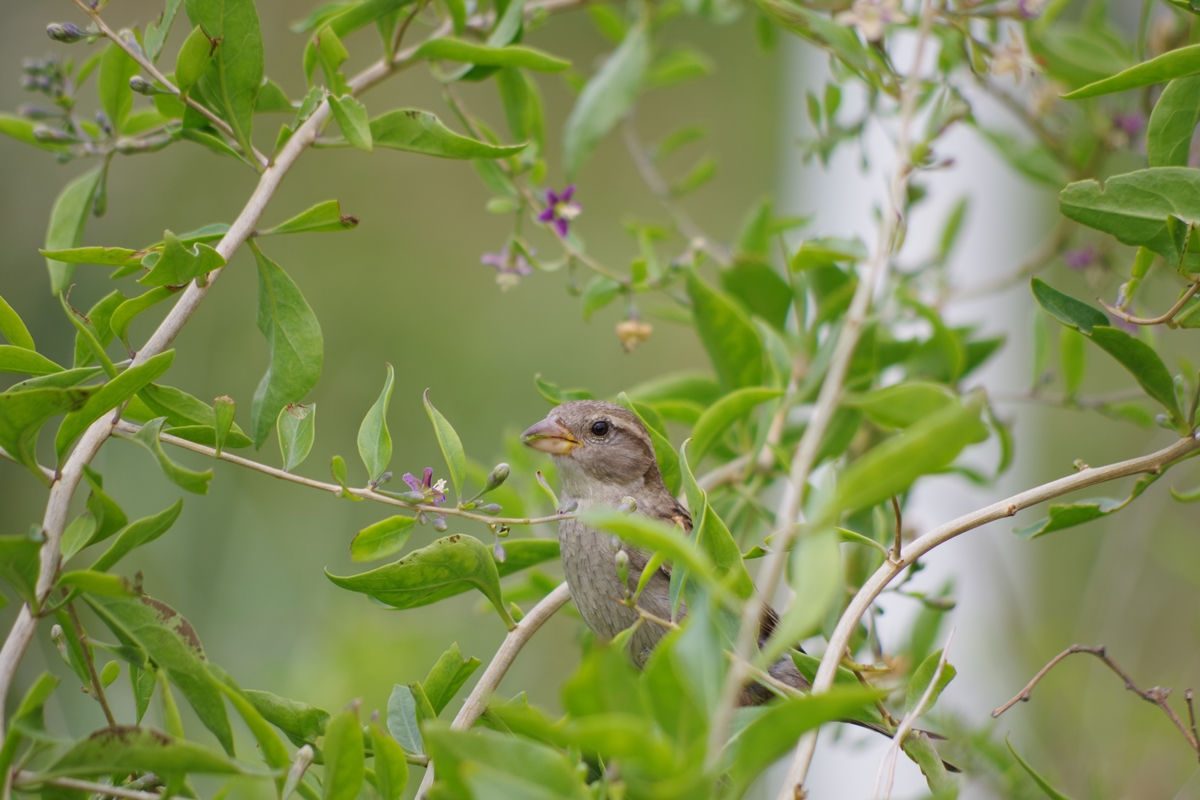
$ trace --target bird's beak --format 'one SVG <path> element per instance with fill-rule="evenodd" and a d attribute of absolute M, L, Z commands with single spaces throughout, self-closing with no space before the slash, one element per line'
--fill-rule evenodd
<path fill-rule="evenodd" d="M 564 455 L 581 444 L 563 424 L 555 417 L 551 416 L 537 423 L 525 431 L 521 437 L 522 443 L 534 449 L 553 455 Z"/>

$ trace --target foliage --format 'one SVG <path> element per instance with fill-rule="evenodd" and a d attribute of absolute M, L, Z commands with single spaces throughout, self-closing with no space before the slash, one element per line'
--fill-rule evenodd
<path fill-rule="evenodd" d="M 925 597 L 908 646 L 886 656 L 860 616 L 889 581 L 910 579 L 938 538 L 903 542 L 902 510 L 915 485 L 946 472 L 986 485 L 1011 464 L 1009 429 L 972 377 L 1004 343 L 947 320 L 948 270 L 967 205 L 954 206 L 935 254 L 909 270 L 890 269 L 949 130 L 972 126 L 1017 173 L 1058 190 L 1063 229 L 1036 267 L 1131 263 L 1129 279 L 1105 311 L 1034 276 L 1030 292 L 1041 309 L 1033 398 L 1048 400 L 1049 318 L 1060 322 L 1061 403 L 1079 406 L 1091 344 L 1129 373 L 1128 387 L 1166 413 L 1096 400 L 1103 412 L 1156 422 L 1180 441 L 1111 478 L 1144 472 L 1125 498 L 1050 504 L 1047 519 L 1016 532 L 1031 539 L 1115 513 L 1133 502 L 1166 468 L 1194 454 L 1200 374 L 1168 367 L 1176 340 L 1200 324 L 1200 171 L 1188 165 L 1200 104 L 1196 20 L 1184 3 L 1171 10 L 1172 34 L 1145 60 L 1095 1 L 1073 22 L 1063 1 L 951 0 L 945 3 L 664 0 L 589 6 L 590 19 L 613 47 L 597 68 L 522 43 L 528 33 L 581 1 L 355 0 L 321 6 L 300 22 L 307 95 L 291 100 L 264 72 L 263 37 L 254 0 L 167 0 L 162 15 L 141 29 L 113 32 L 98 5 L 76 0 L 88 25 L 51 24 L 50 36 L 89 55 L 26 62 L 26 84 L 54 105 L 0 116 L 0 132 L 67 161 L 94 159 L 97 164 L 65 184 L 51 211 L 44 248 L 51 289 L 76 334 L 73 355 L 61 364 L 38 350 L 18 312 L 0 298 L 0 371 L 24 377 L 0 392 L 0 448 L 49 488 L 47 524 L 0 539 L 0 573 L 34 625 L 14 629 L 0 659 L 0 697 L 8 695 L 15 666 L 45 621 L 70 670 L 103 708 L 109 724 L 76 741 L 46 732 L 42 709 L 57 682 L 40 678 L 7 719 L 0 760 L 17 794 L 81 795 L 75 777 L 193 796 L 189 775 L 259 780 L 279 796 L 399 799 L 416 767 L 427 768 L 428 797 L 741 798 L 766 768 L 826 723 L 847 719 L 893 734 L 929 709 L 957 672 L 932 645 L 950 597 Z M 505 647 L 519 648 L 561 596 L 535 567 L 559 557 L 556 541 L 511 532 L 574 517 L 529 460 L 484 470 L 425 390 L 423 402 L 446 465 L 389 488 L 392 441 L 387 422 L 391 393 L 419 391 L 391 365 L 355 441 L 367 476 L 360 489 L 340 455 L 331 464 L 335 485 L 296 475 L 316 438 L 316 405 L 303 402 L 321 378 L 325 338 L 301 287 L 263 251 L 269 236 L 352 230 L 358 222 L 331 199 L 270 228 L 258 223 L 287 169 L 312 145 L 469 160 L 514 230 L 497 252 L 484 255 L 502 287 L 565 265 L 584 318 L 617 301 L 625 310 L 615 334 L 628 352 L 653 337 L 649 315 L 686 322 L 711 360 L 711 372 L 671 374 L 613 397 L 645 424 L 666 484 L 690 509 L 691 532 L 620 507 L 578 513 L 584 522 L 646 552 L 671 573 L 672 599 L 689 610 L 639 672 L 624 651 L 631 632 L 591 646 L 561 688 L 566 715 L 556 720 L 517 697 L 490 697 L 506 661 L 450 726 L 442 715 L 482 662 L 451 645 L 422 682 L 397 683 L 383 717 L 352 702 L 335 714 L 263 691 L 244 690 L 208 657 L 188 620 L 116 571 L 125 556 L 168 532 L 183 503 L 132 523 L 88 463 L 111 436 L 140 445 L 178 489 L 204 496 L 215 474 L 176 464 L 167 444 L 229 459 L 223 451 L 279 440 L 282 470 L 248 459 L 236 463 L 350 499 L 380 501 L 401 511 L 361 530 L 349 544 L 353 561 L 397 560 L 332 583 L 399 611 L 478 589 L 510 632 Z M 672 180 L 660 172 L 662 158 L 704 137 L 691 125 L 644 146 L 633 113 L 655 91 L 708 75 L 713 61 L 690 45 L 666 46 L 680 17 L 721 26 L 753 13 L 766 44 L 785 31 L 827 54 L 832 82 L 806 100 L 816 136 L 802 150 L 824 162 L 862 138 L 871 120 L 898 129 L 895 172 L 878 244 L 796 233 L 807 221 L 776 215 L 770 200 L 755 204 L 732 244 L 702 233 L 682 204 L 715 174 L 709 155 Z M 259 187 L 238 218 L 140 246 L 89 243 L 88 218 L 105 214 L 107 176 L 124 158 L 195 144 L 258 173 Z M 229 396 L 207 403 L 163 382 L 176 355 L 166 348 L 243 243 L 252 249 L 258 276 L 257 324 L 270 353 L 243 432 Z M 587 191 L 548 182 L 551 168 L 582 182 L 590 155 L 619 127 L 634 163 L 673 225 L 632 223 L 628 265 L 603 264 L 571 229 Z M 409 107 L 371 115 L 361 97 L 377 82 L 420 62 L 444 88 L 452 121 Z M 577 95 L 561 136 L 562 165 L 549 165 L 542 88 L 534 73 L 563 73 Z M 769 555 L 765 592 L 783 575 L 797 596 L 756 648 L 759 599 L 744 561 Z M 968 87 L 980 87 L 1018 110 L 1027 132 L 987 130 L 974 118 Z M 122 285 L 81 314 L 68 299 L 78 266 L 107 268 Z M 455 92 L 459 82 L 493 83 L 508 133 L 485 122 Z M 956 790 L 924 732 L 904 745 L 941 797 Z M 137 718 L 117 722 L 103 696 L 122 663 L 131 675 Z M 923 75 L 896 64 L 898 34 L 938 51 L 935 66 Z M 1137 317 L 1149 278 L 1178 288 L 1176 304 L 1158 317 Z M 144 347 L 131 347 L 130 322 L 168 300 L 173 310 Z M 782 656 L 817 687 L 810 696 L 762 676 Z M 1137 169 L 1128 169 L 1135 120 L 1129 93 L 1152 112 Z M 759 681 L 780 697 L 764 708 L 733 708 L 743 683 Z M 200 743 L 182 727 L 176 691 L 221 748 Z M 982 475 L 969 448 L 994 438 L 1002 455 L 996 470 Z M 587 388 L 565 390 L 538 376 L 535 388 L 553 404 L 594 396 Z M 1034 490 L 1039 502 L 1092 483 L 1084 473 Z M 105 646 L 83 629 L 77 610 L 86 605 L 117 642 Z M 256 738 L 257 752 L 236 754 L 230 708 Z M 361 75 L 345 74 L 352 51 L 383 51 Z M 93 122 L 79 110 L 93 71 L 100 113 Z M 157 690 L 168 731 L 140 724 Z M 452 533 L 429 541 L 422 529 L 449 530 L 448 518 L 487 534 Z M 38 435 L 59 416 L 49 468 Z M 85 511 L 66 519 L 81 479 L 90 487 Z M 1004 753 L 980 769 L 993 778 L 1014 772 Z M 1012 749 L 1012 757 L 1046 793 L 1061 797 Z M 821 659 L 797 649 L 814 635 L 828 643 Z M 532 238 L 546 235 L 557 256 L 537 258 Z M 841 655 L 871 660 L 870 682 Z M 848 90 L 865 100 L 853 116 L 841 103 Z M 1027 78 L 1038 86 L 1029 99 L 1012 93 Z M 621 602 L 636 608 L 644 581 Z M 97 672 L 100 650 L 119 658 Z M 268 113 L 287 119 L 270 133 Z"/>

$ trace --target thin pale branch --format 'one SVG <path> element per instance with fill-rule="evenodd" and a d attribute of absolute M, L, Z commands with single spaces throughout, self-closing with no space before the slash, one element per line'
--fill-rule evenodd
<path fill-rule="evenodd" d="M 451 725 L 451 730 L 468 731 L 487 709 L 490 698 L 521 650 L 539 628 L 560 608 L 570 599 L 570 590 L 565 581 L 535 605 L 508 634 L 482 676 L 464 703 Z M 416 795 L 417 800 L 425 798 L 434 780 L 434 765 L 430 763 Z"/>
<path fill-rule="evenodd" d="M 162 800 L 163 795 L 156 793 L 103 784 L 71 778 L 61 777 L 46 778 L 31 772 L 24 771 L 17 773 L 13 786 L 27 792 L 38 786 L 51 786 L 128 800 Z"/>
<path fill-rule="evenodd" d="M 1171 689 L 1156 686 L 1145 690 L 1138 687 L 1130 676 L 1106 654 L 1106 646 L 1088 646 L 1073 644 L 1056 656 L 1035 674 L 1028 684 L 1012 699 L 992 712 L 992 718 L 998 717 L 1019 702 L 1027 702 L 1035 686 L 1058 664 L 1071 655 L 1079 653 L 1091 654 L 1101 661 L 1123 680 L 1126 689 L 1160 708 L 1177 728 L 1193 750 L 1200 756 L 1200 737 L 1196 737 L 1194 713 L 1191 701 L 1192 692 L 1189 688 L 1185 693 L 1191 726 L 1190 730 L 1176 714 L 1167 702 Z"/>
<path fill-rule="evenodd" d="M 418 513 L 441 514 L 458 517 L 491 525 L 529 525 L 558 522 L 562 520 L 575 518 L 573 514 L 559 514 L 543 517 L 512 518 L 486 515 L 452 507 L 427 504 L 410 503 L 368 488 L 347 488 L 349 493 L 360 498 L 398 507 Z M 192 442 L 163 432 L 159 439 L 164 443 L 224 461 L 283 480 L 327 492 L 337 494 L 343 491 L 341 486 L 301 476 L 223 451 L 218 456 L 214 448 Z M 142 430 L 140 426 L 121 420 L 114 427 L 114 432 L 133 435 Z"/>
<path fill-rule="evenodd" d="M 1151 318 L 1142 318 L 1131 315 L 1119 308 L 1113 306 L 1100 298 L 1096 298 L 1107 311 L 1129 323 L 1144 326 L 1151 326 L 1165 323 L 1171 326 L 1173 319 L 1196 293 L 1200 288 L 1200 280 L 1193 283 L 1170 309 L 1157 317 Z"/>
<path fill-rule="evenodd" d="M 160 72 L 152 61 L 146 58 L 144 54 L 124 40 L 104 22 L 98 11 L 83 0 L 73 0 L 74 4 L 93 21 L 104 36 L 123 50 L 149 74 L 182 102 L 202 115 L 231 140 L 233 146 L 240 150 L 241 146 L 231 127 L 216 114 L 189 96 L 183 93 Z M 245 155 L 254 157 L 260 169 L 266 168 L 269 162 L 263 154 L 252 148 L 253 152 Z"/>
<path fill-rule="evenodd" d="M 56 476 L 53 470 L 39 464 L 39 469 L 48 480 L 53 481 Z M 2 458 L 19 464 L 20 462 L 3 448 L 0 446 L 0 458 Z"/>

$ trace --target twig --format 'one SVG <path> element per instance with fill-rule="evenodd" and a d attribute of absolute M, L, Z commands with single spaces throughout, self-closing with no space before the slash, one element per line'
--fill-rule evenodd
<path fill-rule="evenodd" d="M 925 711 L 936 689 L 947 662 L 947 654 L 955 632 L 952 628 L 944 646 L 935 671 L 917 705 L 903 717 L 881 761 L 874 790 L 874 797 L 878 800 L 889 800 L 894 782 L 895 767 L 903 742 L 910 732 L 914 723 Z"/>
<path fill-rule="evenodd" d="M 1193 702 L 1193 690 L 1189 688 L 1184 692 L 1185 700 L 1188 711 L 1190 728 L 1193 738 L 1200 743 L 1200 734 L 1197 733 L 1197 726 Z"/>
<path fill-rule="evenodd" d="M 91 794 L 120 798 L 127 800 L 162 800 L 163 795 L 156 793 L 103 784 L 71 778 L 61 777 L 44 778 L 32 772 L 22 771 L 17 774 L 14 783 L 27 792 L 31 786 L 50 786 L 81 791 Z"/>
<path fill-rule="evenodd" d="M 894 511 L 895 519 L 895 537 L 892 555 L 893 560 L 898 561 L 902 550 L 902 514 L 898 499 L 896 495 L 892 495 L 891 502 Z"/>
<path fill-rule="evenodd" d="M 53 470 L 39 464 L 39 469 L 48 480 L 53 481 L 56 476 Z M 20 462 L 3 448 L 0 446 L 0 458 L 2 458 L 19 464 Z"/>
<path fill-rule="evenodd" d="M 1056 656 L 1033 676 L 1028 684 L 1012 699 L 992 712 L 991 717 L 996 718 L 1019 702 L 1027 702 L 1034 687 L 1059 663 L 1072 654 L 1081 653 L 1091 654 L 1100 660 L 1122 679 L 1126 689 L 1133 692 L 1146 701 L 1158 706 L 1175 725 L 1193 750 L 1200 756 L 1200 738 L 1196 734 L 1194 714 L 1192 707 L 1192 692 L 1189 688 L 1185 693 L 1191 726 L 1190 730 L 1176 714 L 1167 702 L 1171 689 L 1156 686 L 1146 690 L 1140 689 L 1129 675 L 1107 655 L 1105 646 L 1088 646 L 1073 644 Z"/>
<path fill-rule="evenodd" d="M 565 581 L 535 605 L 507 635 L 501 646 L 451 724 L 451 729 L 459 731 L 469 730 L 480 716 L 486 711 L 490 697 L 523 647 L 540 627 L 561 607 L 570 599 L 570 590 Z M 430 762 L 416 796 L 417 800 L 423 800 L 434 780 L 434 765 Z"/>
<path fill-rule="evenodd" d="M 705 250 L 723 267 L 732 265 L 732 258 L 727 248 L 708 237 L 683 208 L 676 202 L 669 186 L 649 157 L 637 134 L 632 110 L 624 118 L 622 122 L 623 141 L 629 154 L 643 181 L 671 216 L 681 234 L 691 241 L 701 241 Z"/>
<path fill-rule="evenodd" d="M 241 145 L 231 127 L 216 114 L 189 96 L 183 93 L 160 72 L 155 65 L 138 50 L 125 41 L 104 22 L 98 11 L 83 0 L 73 0 L 74 4 L 88 16 L 97 26 L 103 35 L 123 50 L 149 74 L 182 102 L 202 115 L 224 134 L 241 150 Z M 265 169 L 269 162 L 265 156 L 252 147 L 252 153 L 245 154 L 254 158 L 261 169 Z"/>
<path fill-rule="evenodd" d="M 1087 469 L 1028 490 L 959 517 L 923 534 L 903 549 L 899 562 L 885 561 L 861 587 L 843 612 L 830 638 L 813 683 L 812 693 L 818 694 L 828 691 L 832 686 L 840 658 L 863 614 L 892 580 L 923 555 L 961 534 L 997 520 L 1015 515 L 1018 511 L 1077 490 L 1121 478 L 1144 473 L 1157 474 L 1176 462 L 1200 450 L 1200 442 L 1194 437 L 1186 437 L 1157 452 L 1113 464 Z M 804 756 L 803 771 L 796 772 L 802 780 L 813 752 L 806 748 L 804 752 L 798 751 L 798 758 Z M 790 780 L 784 788 L 793 787 L 799 784 Z"/>
<path fill-rule="evenodd" d="M 368 488 L 348 488 L 348 492 L 354 496 L 406 509 L 411 511 L 454 516 L 491 525 L 530 525 L 556 522 L 575 518 L 574 514 L 558 514 L 542 517 L 510 518 L 480 514 L 457 508 L 430 504 L 410 503 Z M 159 439 L 164 443 L 231 463 L 286 481 L 336 494 L 343 491 L 341 486 L 304 477 L 223 451 L 218 457 L 214 448 L 192 442 L 163 432 Z M 132 435 L 140 431 L 142 427 L 125 421 L 119 421 L 114 427 L 114 432 Z"/>
<path fill-rule="evenodd" d="M 1151 318 L 1142 318 L 1130 315 L 1125 311 L 1109 304 L 1101 298 L 1096 298 L 1107 311 L 1129 323 L 1144 326 L 1151 326 L 1166 323 L 1171 327 L 1173 318 L 1200 289 L 1200 280 L 1192 284 L 1188 289 L 1168 311 L 1157 317 Z"/>
<path fill-rule="evenodd" d="M 67 602 L 66 609 L 76 638 L 81 648 L 84 660 L 90 679 L 95 698 L 100 704 L 109 726 L 113 727 L 117 726 L 117 722 L 108 703 L 100 677 L 96 670 L 92 650 L 85 638 L 81 622 L 73 603 Z"/>

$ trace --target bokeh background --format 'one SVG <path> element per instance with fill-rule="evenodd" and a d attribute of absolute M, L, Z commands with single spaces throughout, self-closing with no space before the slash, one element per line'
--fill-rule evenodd
<path fill-rule="evenodd" d="M 653 338 L 632 354 L 623 354 L 613 330 L 621 310 L 610 306 L 585 323 L 563 272 L 533 275 L 503 293 L 478 257 L 503 246 L 511 221 L 485 212 L 488 193 L 468 164 L 388 151 L 323 150 L 305 154 L 264 216 L 264 225 L 283 220 L 319 201 L 336 199 L 362 222 L 354 232 L 274 238 L 263 247 L 298 283 L 323 325 L 326 361 L 320 384 L 307 399 L 319 407 L 315 448 L 300 472 L 326 480 L 330 456 L 343 454 L 360 484 L 354 434 L 378 393 L 387 361 L 398 374 L 389 418 L 396 473 L 443 465 L 419 399 L 424 388 L 458 429 L 469 455 L 488 465 L 502 458 L 504 435 L 541 419 L 548 407 L 534 390 L 533 375 L 608 395 L 670 370 L 707 366 L 690 330 L 656 318 Z M 186 496 L 183 514 L 169 535 L 129 557 L 126 571 L 144 570 L 147 591 L 180 610 L 198 630 L 210 657 L 242 684 L 334 709 L 359 696 L 367 709 L 384 708 L 393 684 L 419 680 L 450 641 L 486 662 L 503 637 L 503 626 L 468 594 L 426 609 L 391 613 L 329 584 L 322 571 L 350 574 L 349 538 L 388 513 L 176 451 L 180 462 L 217 473 L 207 497 Z M 1167 484 L 1191 487 L 1186 466 L 1120 515 L 1032 543 L 1019 542 L 1002 524 L 977 531 L 934 557 L 923 589 L 957 576 L 962 602 L 956 614 L 960 676 L 946 704 L 976 727 L 1048 658 L 1072 642 L 1101 643 L 1144 685 L 1187 686 L 1200 681 L 1200 549 L 1195 514 L 1169 499 Z M 795 142 L 805 132 L 802 91 L 823 81 L 823 62 L 787 43 L 763 53 L 750 15 L 724 28 L 686 19 L 673 23 L 666 38 L 693 42 L 715 60 L 712 77 L 657 92 L 641 104 L 637 125 L 648 142 L 685 123 L 702 123 L 710 136 L 667 162 L 667 171 L 680 175 L 706 150 L 719 158 L 718 177 L 688 200 L 689 211 L 712 236 L 728 239 L 757 198 L 776 194 L 784 211 L 817 215 L 816 234 L 868 233 L 880 161 L 861 179 L 856 152 L 835 161 L 827 178 L 799 166 Z M 1041 768 L 1077 797 L 1200 797 L 1195 762 L 1167 721 L 1095 664 L 1068 663 L 999 724 Z M 156 155 L 116 159 L 110 173 L 108 214 L 89 222 L 86 243 L 134 247 L 236 215 L 255 183 L 251 170 L 184 142 Z M 1010 270 L 1056 219 L 1053 196 L 1022 183 L 967 132 L 953 141 L 960 165 L 921 208 L 907 252 L 919 251 L 959 192 L 971 194 L 974 205 L 954 271 L 964 284 L 982 283 Z M 68 360 L 74 335 L 49 291 L 40 246 L 53 197 L 83 167 L 0 138 L 0 293 L 23 315 L 43 353 Z M 999 487 L 980 491 L 948 480 L 922 499 L 913 524 L 927 528 L 977 502 L 1066 473 L 1075 457 L 1095 465 L 1164 446 L 1170 433 L 1013 401 L 1002 406 L 1017 421 L 1018 465 Z M 176 343 L 179 355 L 168 382 L 202 398 L 233 396 L 245 427 L 252 393 L 266 367 L 267 347 L 255 326 L 256 278 L 249 254 L 241 251 Z M 666 219 L 625 156 L 618 137 L 610 136 L 583 171 L 577 195 L 585 210 L 576 227 L 598 258 L 623 265 L 637 249 L 622 222 Z M 42 32 L 48 21 L 82 21 L 68 1 L 7 0 L 0 10 L 0 109 L 35 100 L 19 89 L 21 59 L 51 51 L 83 53 L 48 41 Z M 579 625 L 561 615 L 533 640 L 500 689 L 557 709 L 557 686 L 577 662 Z M 1027 333 L 1032 305 L 1019 287 L 953 312 L 1010 335 L 1010 345 L 983 379 L 993 391 L 1016 397 L 1029 386 Z M 139 449 L 113 441 L 95 461 L 110 492 L 133 518 L 158 512 L 180 493 Z M 304 40 L 286 27 L 309 10 L 307 3 L 260 2 L 268 74 L 296 98 L 304 92 L 300 61 Z M 0 533 L 17 534 L 41 519 L 46 491 L 19 467 L 0 461 Z M 455 126 L 435 82 L 418 69 L 392 79 L 363 98 L 372 115 L 397 107 L 423 107 Z M 531 34 L 531 44 L 571 55 L 584 72 L 610 47 L 578 13 Z M 559 77 L 538 76 L 547 110 L 551 185 L 562 184 L 557 142 L 574 95 Z M 103 721 L 87 696 L 59 690 L 47 711 L 53 727 L 80 736 Z M 70 678 L 44 631 L 21 667 L 18 690 L 45 668 Z M 83 309 L 113 288 L 102 271 L 80 267 L 72 300 Z M 105 10 L 113 25 L 141 24 L 159 13 L 157 2 L 123 0 Z M 469 104 L 500 130 L 503 120 L 490 83 L 462 91 Z M 1110 278 L 1099 274 L 1075 276 L 1056 266 L 1055 283 L 1084 297 Z M 1123 385 L 1123 378 L 1093 357 L 1085 394 Z M 352 37 L 350 71 L 374 58 L 373 32 Z M 132 340 L 144 340 L 165 309 L 136 321 Z M 114 686 L 118 716 L 131 715 L 125 677 Z M 839 772 L 825 771 L 823 796 L 841 796 Z M 264 144 L 284 117 L 258 117 Z M 277 464 L 274 439 L 256 457 Z M 995 796 L 984 783 L 974 785 L 972 796 Z M 859 771 L 873 776 L 876 761 L 859 761 Z M 11 603 L 0 615 L 5 631 L 14 613 Z M 434 538 L 423 528 L 413 544 Z"/>

